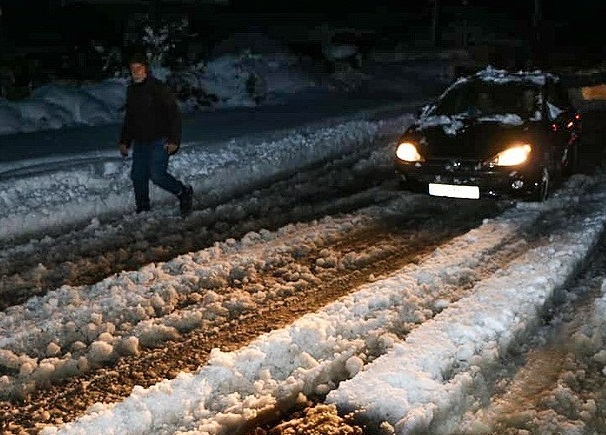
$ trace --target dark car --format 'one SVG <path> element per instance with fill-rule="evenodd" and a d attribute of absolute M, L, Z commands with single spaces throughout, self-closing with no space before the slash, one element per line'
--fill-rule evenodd
<path fill-rule="evenodd" d="M 495 69 L 489 67 L 470 76 L 458 79 L 433 103 L 424 107 L 419 116 L 398 141 L 395 153 L 396 172 L 404 188 L 437 196 L 475 199 L 485 197 L 543 201 L 558 183 L 578 170 L 578 149 L 581 137 L 581 117 L 570 101 L 567 90 L 557 75 L 542 71 L 516 72 Z"/>

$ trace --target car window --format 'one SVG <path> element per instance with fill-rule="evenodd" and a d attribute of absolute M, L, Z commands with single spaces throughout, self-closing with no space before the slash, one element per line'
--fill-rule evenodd
<path fill-rule="evenodd" d="M 435 113 L 439 115 L 456 115 L 485 116 L 505 114 L 517 114 L 524 118 L 540 116 L 540 95 L 537 88 L 520 82 L 472 82 L 450 89 L 437 104 Z"/>
<path fill-rule="evenodd" d="M 447 91 L 436 104 L 435 113 L 439 115 L 448 115 L 460 113 L 468 106 L 470 105 L 473 98 L 472 94 L 473 90 L 471 86 L 456 86 Z"/>
<path fill-rule="evenodd" d="M 558 114 L 568 109 L 571 105 L 570 100 L 567 89 L 559 82 L 553 82 L 548 85 L 547 92 L 547 102 L 549 106 L 553 106 L 550 108 L 550 112 L 557 112 Z"/>
<path fill-rule="evenodd" d="M 523 87 L 520 93 L 520 97 L 517 102 L 519 108 L 515 113 L 520 114 L 524 118 L 530 118 L 539 119 L 541 116 L 541 111 L 542 95 L 538 88 L 527 86 L 529 87 Z"/>

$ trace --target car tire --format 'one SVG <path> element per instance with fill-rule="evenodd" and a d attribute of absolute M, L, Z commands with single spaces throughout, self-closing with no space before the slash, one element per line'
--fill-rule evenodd
<path fill-rule="evenodd" d="M 539 202 L 544 202 L 548 197 L 550 192 L 549 192 L 551 181 L 551 177 L 548 168 L 544 167 L 543 166 L 541 178 L 536 190 L 533 196 L 533 200 Z"/>

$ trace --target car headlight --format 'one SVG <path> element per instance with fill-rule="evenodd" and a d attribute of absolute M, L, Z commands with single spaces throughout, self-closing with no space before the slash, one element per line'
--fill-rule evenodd
<path fill-rule="evenodd" d="M 492 166 L 512 166 L 519 165 L 523 163 L 529 158 L 532 148 L 530 144 L 518 144 L 520 145 L 515 145 L 499 153 L 486 163 Z"/>
<path fill-rule="evenodd" d="M 415 144 L 408 142 L 399 143 L 396 149 L 396 156 L 401 160 L 409 162 L 416 162 L 424 160 L 417 150 Z"/>

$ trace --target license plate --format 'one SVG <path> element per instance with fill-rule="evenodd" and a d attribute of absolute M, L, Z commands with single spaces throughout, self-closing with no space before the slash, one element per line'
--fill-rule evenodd
<path fill-rule="evenodd" d="M 439 196 L 456 198 L 479 199 L 480 195 L 479 188 L 478 186 L 467 186 L 455 185 L 441 184 L 429 183 L 429 194 L 433 196 Z"/>

